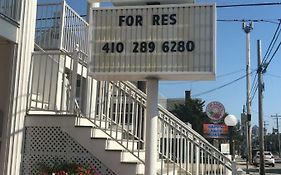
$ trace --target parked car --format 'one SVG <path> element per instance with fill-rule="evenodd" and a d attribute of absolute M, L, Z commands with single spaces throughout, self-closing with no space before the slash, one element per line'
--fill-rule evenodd
<path fill-rule="evenodd" d="M 273 167 L 275 166 L 275 160 L 273 154 L 269 151 L 264 151 L 264 161 L 265 165 L 269 165 Z M 260 152 L 258 151 L 254 157 L 253 161 L 254 165 L 258 166 L 260 163 Z"/>

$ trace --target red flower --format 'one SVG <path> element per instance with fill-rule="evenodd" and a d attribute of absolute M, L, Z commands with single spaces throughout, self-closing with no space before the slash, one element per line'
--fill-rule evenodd
<path fill-rule="evenodd" d="M 54 174 L 56 175 L 64 175 L 68 174 L 64 171 L 60 171 L 56 173 Z"/>
<path fill-rule="evenodd" d="M 84 169 L 80 166 L 78 166 L 77 169 L 78 171 L 82 171 Z"/>

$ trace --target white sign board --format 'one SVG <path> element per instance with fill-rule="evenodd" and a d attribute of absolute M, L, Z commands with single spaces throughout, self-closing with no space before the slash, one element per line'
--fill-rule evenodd
<path fill-rule="evenodd" d="M 227 143 L 223 144 L 221 144 L 221 152 L 226 155 L 229 155 L 230 153 L 230 145 Z"/>
<path fill-rule="evenodd" d="M 194 5 L 186 4 L 184 5 L 138 6 L 132 7 L 96 8 L 91 10 L 90 29 L 90 74 L 95 78 L 99 80 L 144 80 L 147 78 L 156 78 L 162 80 L 210 80 L 215 78 L 215 48 L 216 18 L 215 5 Z"/>

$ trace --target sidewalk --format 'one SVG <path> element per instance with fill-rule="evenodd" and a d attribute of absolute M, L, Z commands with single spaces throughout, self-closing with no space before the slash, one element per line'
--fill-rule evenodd
<path fill-rule="evenodd" d="M 237 169 L 238 175 L 246 175 L 246 171 L 247 165 L 245 164 L 247 164 L 245 159 L 238 158 L 236 159 L 237 167 L 236 165 Z M 248 170 L 249 170 L 249 174 L 252 175 L 259 175 L 259 167 L 253 165 L 249 165 Z M 271 169 L 271 167 L 265 167 L 267 172 L 266 175 L 276 175 L 280 173 L 281 174 L 280 168 L 279 170 L 274 169 L 276 170 Z M 276 158 L 275 160 L 276 164 L 277 162 L 281 162 L 281 159 L 280 158 Z M 278 173 L 274 172 L 272 171 L 278 171 Z"/>
<path fill-rule="evenodd" d="M 239 158 L 237 158 L 236 161 L 237 165 L 237 169 L 238 175 L 246 175 L 246 169 L 247 165 L 246 160 Z M 257 172 L 251 172 L 256 169 L 256 166 L 250 165 L 249 164 L 249 168 L 248 166 L 250 172 L 249 173 L 250 175 L 254 175 L 258 174 L 257 175 L 259 174 L 257 170 Z"/>

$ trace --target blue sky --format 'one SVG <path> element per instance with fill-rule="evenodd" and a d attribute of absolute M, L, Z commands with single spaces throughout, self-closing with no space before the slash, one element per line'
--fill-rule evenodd
<path fill-rule="evenodd" d="M 195 82 L 185 81 L 160 81 L 160 94 L 168 98 L 184 98 L 184 90 L 191 90 L 193 97 L 200 98 L 206 101 L 207 104 L 212 101 L 219 101 L 224 104 L 227 112 L 236 116 L 240 119 L 240 113 L 242 112 L 242 108 L 246 101 L 246 79 L 243 79 L 237 82 L 208 94 L 196 96 L 198 94 L 213 89 L 230 82 L 244 75 L 245 75 L 246 51 L 246 36 L 242 29 L 242 25 L 241 22 L 217 22 L 217 79 L 214 81 L 199 81 Z M 268 131 L 271 132 L 273 125 L 276 125 L 270 115 L 281 114 L 281 56 L 281 48 L 273 59 L 264 77 L 265 86 L 264 101 L 264 120 L 269 124 Z M 217 8 L 217 20 L 238 20 L 242 19 L 269 20 L 277 22 L 277 19 L 281 19 L 281 5 L 277 6 L 271 6 L 224 8 Z M 254 28 L 251 34 L 251 70 L 255 70 L 257 67 L 257 41 L 259 38 L 262 42 L 262 50 L 263 56 L 278 25 L 276 24 L 265 22 L 254 23 Z M 240 4 L 255 3 L 261 3 L 265 1 L 259 0 L 197 0 L 198 3 L 215 3 L 218 5 Z M 73 8 L 81 14 L 86 14 L 86 1 L 78 0 L 67 0 L 67 3 Z M 257 94 L 256 94 L 252 104 L 252 114 L 253 124 L 258 124 L 258 107 Z M 270 0 L 265 2 L 279 2 L 279 1 Z M 276 45 L 281 41 L 279 38 Z M 254 73 L 252 79 L 253 81 L 255 73 Z"/>

